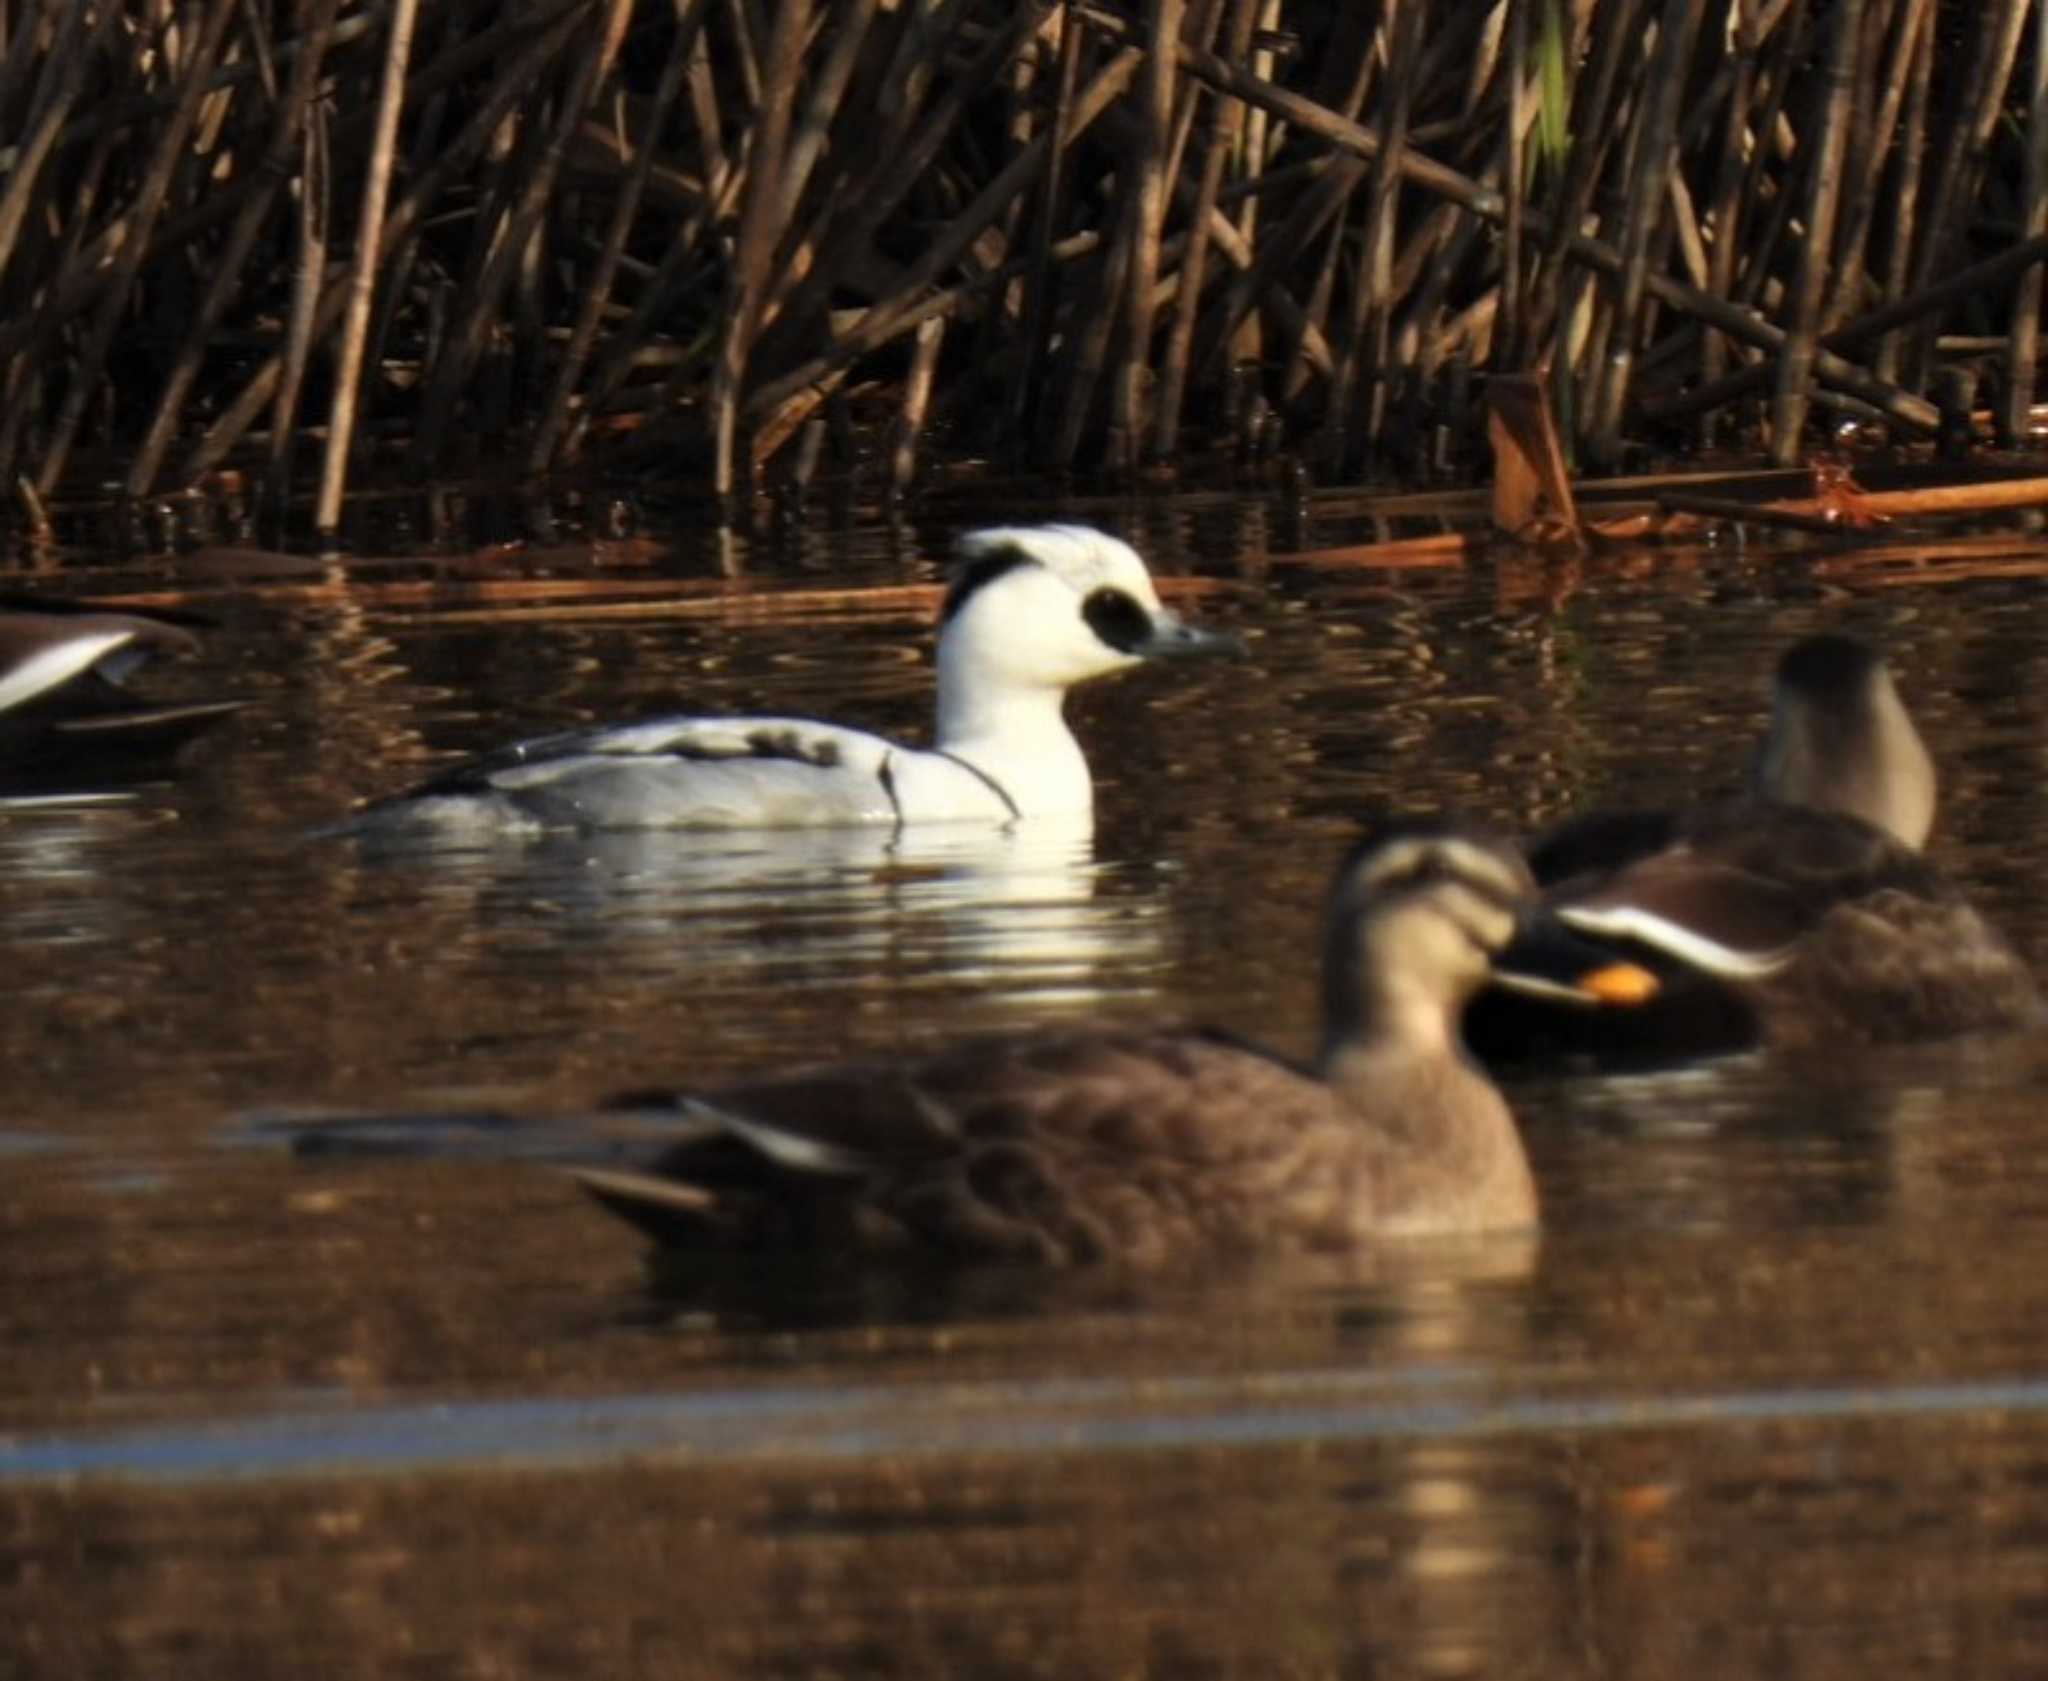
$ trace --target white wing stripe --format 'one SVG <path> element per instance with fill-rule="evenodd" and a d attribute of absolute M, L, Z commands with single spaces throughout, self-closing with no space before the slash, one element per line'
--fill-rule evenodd
<path fill-rule="evenodd" d="M 1613 939 L 1633 939 L 1709 973 L 1729 979 L 1761 979 L 1782 970 L 1796 956 L 1797 943 L 1755 954 L 1724 945 L 1682 924 L 1635 906 L 1621 906 L 1605 909 L 1563 905 L 1556 910 L 1561 921 L 1579 931 Z"/>
<path fill-rule="evenodd" d="M 92 666 L 106 654 L 131 639 L 133 632 L 122 629 L 90 635 L 71 636 L 39 651 L 0 674 L 0 712 L 43 694 Z"/>

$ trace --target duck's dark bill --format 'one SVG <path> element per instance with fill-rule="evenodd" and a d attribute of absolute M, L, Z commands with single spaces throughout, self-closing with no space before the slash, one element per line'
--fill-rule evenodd
<path fill-rule="evenodd" d="M 1613 950 L 1576 936 L 1547 911 L 1526 917 L 1510 945 L 1495 958 L 1493 984 L 1521 994 L 1592 1007 L 1637 1007 L 1656 996 L 1662 983 L 1652 971 L 1618 956 Z"/>

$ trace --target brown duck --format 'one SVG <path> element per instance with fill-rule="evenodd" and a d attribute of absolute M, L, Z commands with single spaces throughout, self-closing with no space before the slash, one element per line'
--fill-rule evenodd
<path fill-rule="evenodd" d="M 1596 813 L 1567 824 L 1530 848 L 1530 862 L 1552 908 L 1569 927 L 1655 969 L 1663 984 L 1654 1004 L 1626 1018 L 1593 1019 L 1494 991 L 1477 1004 L 1467 1023 L 1474 1049 L 1491 1064 L 1562 1054 L 1604 1062 L 1668 1060 L 1764 1045 L 1799 1047 L 1931 1038 L 2020 1027 L 2039 1018 L 2040 1002 L 2030 970 L 1942 872 L 1920 854 L 1935 811 L 1935 768 L 1880 656 L 1861 642 L 1832 634 L 1806 638 L 1787 651 L 1776 671 L 1771 722 L 1754 761 L 1748 795 L 1694 812 Z"/>
<path fill-rule="evenodd" d="M 1465 1000 L 1487 977 L 1599 1005 L 1636 1002 L 1649 978 L 1573 941 L 1539 912 L 1533 880 L 1514 847 L 1441 826 L 1402 824 L 1367 840 L 1339 871 L 1327 916 L 1322 1047 L 1308 1066 L 1209 1031 L 1031 1033 L 971 1040 L 909 1060 L 864 1063 L 692 1093 L 639 1094 L 589 1122 L 585 1137 L 523 1150 L 564 1164 L 607 1207 L 670 1247 L 908 1247 L 1044 1263 L 1160 1264 L 1177 1255 L 1348 1249 L 1388 1237 L 1525 1227 L 1537 1217 L 1536 1192 L 1514 1120 L 1499 1092 L 1463 1052 L 1456 1025 Z M 391 1148 L 391 1133 L 366 1122 L 305 1128 L 295 1139 L 302 1153 Z"/>

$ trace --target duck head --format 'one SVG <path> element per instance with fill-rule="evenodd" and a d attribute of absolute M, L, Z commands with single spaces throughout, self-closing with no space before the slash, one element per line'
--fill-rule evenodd
<path fill-rule="evenodd" d="M 1144 563 L 1128 543 L 1079 524 L 1039 527 L 996 527 L 964 535 L 942 610 L 938 657 L 941 713 L 968 700 L 970 692 L 1041 690 L 1061 694 L 1076 684 L 1130 668 L 1147 659 L 1243 651 L 1236 637 L 1192 626 L 1162 604 Z"/>
<path fill-rule="evenodd" d="M 1373 1046 L 1425 1052 L 1455 1046 L 1465 1004 L 1490 978 L 1501 985 L 1593 1005 L 1642 1003 L 1657 990 L 1653 975 L 1566 930 L 1543 904 L 1521 851 L 1509 841 L 1426 820 L 1388 825 L 1360 843 L 1338 873 L 1326 921 L 1324 1040 L 1320 1062 L 1327 1071 L 1340 1054 Z"/>
<path fill-rule="evenodd" d="M 1846 636 L 1829 634 L 1806 637 L 1786 651 L 1775 674 L 1771 723 L 1753 766 L 1756 792 L 1772 800 L 1856 817 L 1888 831 L 1914 850 L 1922 847 L 1931 829 L 1936 805 L 1936 775 L 1932 760 L 1899 695 L 1884 659 L 1866 644 Z"/>

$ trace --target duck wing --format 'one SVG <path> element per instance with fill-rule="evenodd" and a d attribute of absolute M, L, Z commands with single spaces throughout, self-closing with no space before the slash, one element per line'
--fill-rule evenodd
<path fill-rule="evenodd" d="M 476 821 L 526 828 L 665 828 L 826 827 L 899 823 L 911 818 L 1013 819 L 1017 811 L 1002 789 L 973 767 L 944 753 L 917 751 L 859 729 L 788 717 L 669 717 L 628 725 L 567 732 L 524 740 L 450 768 L 402 796 L 370 806 L 344 827 L 347 832 L 453 827 Z"/>
<path fill-rule="evenodd" d="M 535 785 L 587 763 L 643 763 L 662 760 L 690 763 L 766 762 L 828 770 L 870 768 L 891 745 L 884 739 L 866 732 L 809 720 L 773 717 L 677 717 L 556 733 L 515 742 L 452 767 L 416 787 L 414 795 L 474 793 Z"/>
<path fill-rule="evenodd" d="M 1489 1062 L 1572 1055 L 1603 1064 L 1684 1059 L 1770 1042 L 1778 1046 L 1865 1043 L 2007 1029 L 2033 1022 L 2041 1010 L 2028 967 L 1940 870 L 1889 832 L 1849 815 L 1747 800 L 1685 818 L 1671 846 L 1611 873 L 1558 883 L 1550 896 L 1559 919 L 1583 935 L 1615 942 L 1657 969 L 1664 988 L 1645 1008 L 1583 1023 L 1490 993 L 1466 1017 L 1467 1041 Z"/>
<path fill-rule="evenodd" d="M 576 1175 L 603 1204 L 665 1244 L 919 1244 L 959 1253 L 1060 1264 L 1113 1258 L 1142 1266 L 1190 1250 L 1344 1241 L 1350 1184 L 1329 1166 L 1355 1149 L 1362 1130 L 1327 1087 L 1265 1054 L 1200 1032 L 1036 1036 L 973 1040 L 919 1061 L 846 1067 L 670 1099 L 680 1112 L 716 1131 L 670 1148 L 645 1169 L 580 1171 Z"/>
<path fill-rule="evenodd" d="M 246 704 L 239 701 L 149 702 L 124 687 L 130 674 L 158 653 L 187 654 L 198 648 L 195 616 L 158 617 L 94 610 L 87 604 L 53 600 L 30 606 L 20 597 L 0 596 L 0 758 L 11 777 L 72 778 L 90 784 L 104 771 L 166 758 L 193 736 Z"/>

